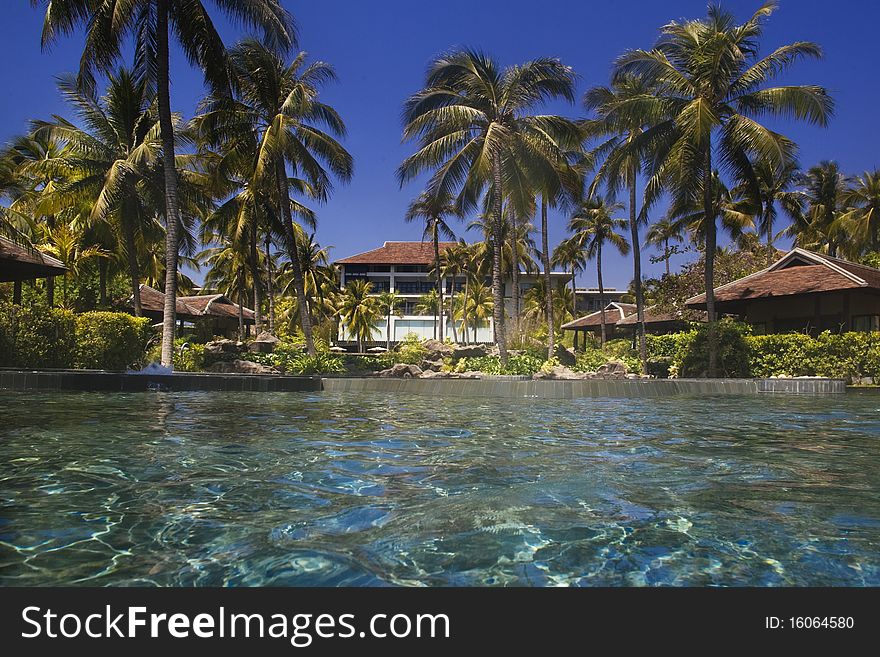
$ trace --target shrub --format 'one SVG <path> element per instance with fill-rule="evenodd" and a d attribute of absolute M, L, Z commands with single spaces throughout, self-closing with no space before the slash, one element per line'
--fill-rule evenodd
<path fill-rule="evenodd" d="M 527 354 L 511 354 L 508 359 L 507 367 L 501 366 L 500 356 L 465 357 L 459 360 L 456 365 L 454 371 L 461 373 L 467 371 L 477 371 L 492 375 L 532 375 L 539 371 L 544 363 L 544 359 Z"/>
<path fill-rule="evenodd" d="M 578 354 L 576 359 L 576 363 L 573 368 L 575 371 L 584 372 L 594 372 L 602 365 L 608 361 L 606 354 L 598 348 L 590 348 L 583 352 Z"/>
<path fill-rule="evenodd" d="M 243 353 L 240 358 L 266 365 L 277 367 L 287 374 L 311 374 L 342 373 L 346 371 L 344 356 L 321 351 L 314 357 L 310 357 L 306 352 L 299 350 L 277 349 L 273 352 L 268 354 L 256 353 Z"/>
<path fill-rule="evenodd" d="M 39 305 L 25 307 L 8 304 L 4 304 L 0 310 L 0 343 L 3 347 L 3 352 L 0 356 L 3 365 L 31 368 L 70 368 L 74 366 L 76 338 L 74 314 L 70 311 Z"/>
<path fill-rule="evenodd" d="M 750 348 L 750 371 L 753 376 L 764 377 L 783 375 L 792 376 L 804 376 L 815 375 L 816 367 L 815 359 L 817 355 L 815 340 L 807 334 L 798 333 L 751 336 L 745 338 Z"/>
<path fill-rule="evenodd" d="M 174 371 L 193 372 L 205 371 L 206 367 L 204 345 L 193 341 L 191 335 L 186 335 L 175 339 L 172 357 Z M 144 359 L 146 363 L 161 362 L 161 341 L 158 341 L 149 348 Z"/>
<path fill-rule="evenodd" d="M 685 353 L 696 334 L 696 330 L 692 330 L 662 335 L 646 335 L 646 344 L 649 358 L 671 358 L 673 364 L 680 365 Z"/>
<path fill-rule="evenodd" d="M 722 377 L 743 378 L 750 376 L 750 349 L 745 337 L 750 331 L 749 326 L 730 320 L 724 319 L 714 323 L 717 348 L 717 370 Z M 698 326 L 693 337 L 688 343 L 683 355 L 680 367 L 680 375 L 684 377 L 705 377 L 708 370 L 709 338 L 709 324 Z"/>
<path fill-rule="evenodd" d="M 97 311 L 80 314 L 75 316 L 76 338 L 75 366 L 79 368 L 96 369 L 122 370 L 134 365 L 140 365 L 144 361 L 146 345 L 150 335 L 150 320 L 143 317 L 136 317 L 123 313 Z"/>
<path fill-rule="evenodd" d="M 398 345 L 396 352 L 395 362 L 400 363 L 414 364 L 417 365 L 422 362 L 427 354 L 427 350 L 423 346 L 422 342 L 416 333 L 408 333 Z"/>

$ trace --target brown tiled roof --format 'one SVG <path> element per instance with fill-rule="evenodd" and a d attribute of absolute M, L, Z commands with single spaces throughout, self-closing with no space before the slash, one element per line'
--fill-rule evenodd
<path fill-rule="evenodd" d="M 814 293 L 832 292 L 837 290 L 870 288 L 880 290 L 880 270 L 839 259 L 813 253 L 799 249 L 794 249 L 768 268 L 715 289 L 716 302 L 730 302 Z M 686 305 L 692 308 L 705 308 L 705 293 L 687 300 Z"/>
<path fill-rule="evenodd" d="M 18 244 L 4 237 L 0 237 L 0 281 L 6 281 L 27 280 L 63 274 L 67 269 L 59 260 L 36 249 Z"/>
<path fill-rule="evenodd" d="M 179 318 L 192 319 L 208 316 L 238 318 L 238 306 L 221 294 L 214 295 L 182 296 L 176 297 L 176 313 Z M 164 293 L 146 285 L 142 284 L 140 288 L 141 305 L 144 311 L 160 314 L 164 312 Z M 253 310 L 243 307 L 243 315 L 245 320 L 253 320 L 254 316 Z"/>
<path fill-rule="evenodd" d="M 706 321 L 706 313 L 689 310 L 684 313 L 681 311 L 660 312 L 653 306 L 644 309 L 645 325 L 673 322 L 702 321 Z M 617 323 L 617 326 L 633 326 L 637 324 L 637 314 L 633 312 Z"/>
<path fill-rule="evenodd" d="M 636 306 L 632 304 L 613 302 L 606 306 L 605 311 L 605 322 L 607 326 L 611 326 L 615 325 L 625 317 L 636 310 Z M 595 311 L 595 312 L 585 316 L 576 319 L 563 325 L 562 329 L 574 329 L 601 326 L 601 311 Z"/>
<path fill-rule="evenodd" d="M 391 265 L 402 264 L 431 265 L 434 261 L 433 243 L 429 241 L 420 242 L 412 241 L 386 241 L 382 247 L 348 257 L 336 262 L 336 264 L 376 264 Z M 439 247 L 441 251 L 456 244 L 456 242 L 440 242 Z"/>

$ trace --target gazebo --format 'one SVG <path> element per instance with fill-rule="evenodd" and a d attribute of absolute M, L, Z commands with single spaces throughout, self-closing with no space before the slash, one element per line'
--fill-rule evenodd
<path fill-rule="evenodd" d="M 561 329 L 574 331 L 574 348 L 577 349 L 579 345 L 579 333 L 591 332 L 598 336 L 601 332 L 602 316 L 603 311 L 599 310 L 562 325 Z M 614 337 L 616 325 L 628 315 L 634 312 L 636 308 L 634 304 L 611 302 L 604 308 L 606 331 L 606 336 L 609 340 Z"/>
<path fill-rule="evenodd" d="M 0 236 L 0 282 L 14 282 L 13 304 L 21 304 L 22 281 L 43 278 L 53 278 L 66 272 L 67 268 L 57 259 L 29 246 L 18 244 L 7 238 Z"/>
<path fill-rule="evenodd" d="M 193 322 L 199 320 L 210 321 L 214 333 L 227 336 L 233 335 L 237 332 L 240 312 L 243 325 L 252 325 L 255 321 L 254 310 L 244 307 L 240 307 L 222 294 L 213 295 L 181 296 L 176 297 L 176 315 L 178 320 Z M 147 285 L 140 284 L 140 298 L 143 315 L 157 322 L 163 321 L 165 294 Z"/>

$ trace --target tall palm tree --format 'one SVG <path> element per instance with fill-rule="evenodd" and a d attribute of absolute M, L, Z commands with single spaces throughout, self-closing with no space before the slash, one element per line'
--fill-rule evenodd
<path fill-rule="evenodd" d="M 571 272 L 571 312 L 574 317 L 577 313 L 576 306 L 576 277 L 578 273 L 585 270 L 587 263 L 587 259 L 580 243 L 572 236 L 561 241 L 554 250 L 551 260 L 552 264 Z"/>
<path fill-rule="evenodd" d="M 683 228 L 681 223 L 668 217 L 668 216 L 653 223 L 650 227 L 646 235 L 646 245 L 651 245 L 657 247 L 663 247 L 663 255 L 660 259 L 665 262 L 665 272 L 668 277 L 670 274 L 670 260 L 675 250 L 670 245 L 671 242 L 681 243 L 683 240 L 682 232 Z M 653 263 L 658 260 L 652 260 Z"/>
<path fill-rule="evenodd" d="M 844 201 L 851 209 L 843 213 L 840 218 L 848 233 L 854 237 L 861 244 L 866 244 L 871 251 L 876 252 L 880 251 L 880 170 L 875 170 L 854 178 L 851 185 L 844 196 Z"/>
<path fill-rule="evenodd" d="M 489 319 L 493 317 L 494 309 L 493 307 L 494 303 L 492 289 L 480 280 L 475 280 L 470 283 L 470 289 L 468 295 L 463 298 L 463 305 L 462 314 L 468 318 L 468 323 L 473 332 L 473 343 L 477 342 L 479 328 L 486 325 Z"/>
<path fill-rule="evenodd" d="M 345 135 L 345 124 L 333 108 L 318 99 L 322 85 L 337 79 L 332 67 L 324 62 L 307 63 L 306 53 L 300 52 L 289 65 L 277 54 L 256 40 L 248 38 L 230 50 L 229 58 L 235 92 L 235 102 L 231 109 L 220 100 L 214 109 L 214 127 L 226 133 L 234 141 L 237 135 L 247 133 L 256 137 L 256 152 L 254 182 L 276 198 L 285 243 L 291 265 L 295 292 L 302 301 L 299 305 L 300 319 L 309 355 L 315 355 L 305 282 L 296 253 L 299 249 L 293 216 L 303 216 L 303 206 L 289 197 L 292 189 L 321 201 L 326 200 L 333 187 L 331 175 L 343 181 L 350 180 L 353 168 L 352 157 L 337 139 Z M 289 178 L 288 167 L 298 178 Z"/>
<path fill-rule="evenodd" d="M 586 129 L 605 139 L 596 150 L 597 155 L 606 155 L 590 189 L 594 195 L 600 184 L 605 184 L 609 193 L 616 194 L 623 186 L 627 189 L 629 197 L 629 224 L 633 259 L 633 277 L 637 316 L 636 333 L 642 373 L 647 373 L 647 352 L 644 315 L 644 296 L 641 267 L 639 223 L 645 219 L 637 209 L 637 181 L 642 169 L 642 158 L 630 147 L 635 139 L 642 134 L 653 117 L 647 114 L 642 115 L 618 112 L 619 106 L 648 99 L 653 105 L 652 90 L 641 78 L 631 75 L 620 75 L 608 86 L 602 86 L 591 89 L 585 94 L 584 103 L 586 109 L 596 111 L 599 119 L 587 122 Z"/>
<path fill-rule="evenodd" d="M 442 287 L 441 256 L 439 246 L 440 237 L 449 240 L 455 240 L 455 233 L 444 218 L 460 216 L 452 196 L 447 193 L 436 195 L 424 191 L 410 204 L 404 217 L 406 222 L 412 222 L 418 219 L 424 219 L 423 239 L 430 239 L 433 245 L 434 259 L 433 269 L 438 293 L 438 311 L 434 331 L 434 338 L 443 341 L 445 320 L 444 309 L 444 297 Z"/>
<path fill-rule="evenodd" d="M 369 281 L 361 280 L 356 280 L 347 284 L 341 295 L 338 312 L 347 333 L 358 341 L 358 352 L 364 352 L 364 342 L 371 340 L 375 329 L 375 322 L 382 314 L 375 297 L 371 296 L 372 285 Z"/>
<path fill-rule="evenodd" d="M 391 317 L 396 314 L 400 316 L 399 312 L 402 299 L 396 292 L 386 291 L 379 294 L 375 299 L 380 311 L 386 317 L 386 350 L 390 350 L 391 346 Z"/>
<path fill-rule="evenodd" d="M 43 194 L 46 205 L 55 214 L 72 205 L 88 206 L 89 210 L 83 213 L 85 226 L 92 227 L 99 223 L 107 224 L 115 236 L 120 253 L 126 261 L 135 314 L 141 316 L 139 252 L 152 246 L 143 242 L 150 232 L 146 229 L 161 209 L 151 206 L 144 187 L 156 184 L 151 168 L 158 163 L 162 146 L 156 109 L 146 81 L 124 68 L 110 75 L 106 95 L 99 100 L 93 90 L 85 90 L 78 86 L 73 76 L 60 77 L 58 85 L 67 102 L 76 109 L 82 128 L 59 116 L 51 122 L 34 123 L 37 133 L 48 133 L 67 144 L 62 152 L 38 165 L 48 176 L 65 172 L 68 178 Z"/>
<path fill-rule="evenodd" d="M 721 227 L 735 243 L 741 243 L 747 233 L 750 229 L 754 229 L 754 219 L 761 211 L 758 198 L 754 196 L 747 197 L 735 196 L 744 188 L 741 186 L 732 190 L 725 185 L 717 170 L 711 178 L 713 206 L 717 216 L 712 220 L 705 222 L 704 207 L 701 202 L 688 199 L 686 205 L 680 205 L 681 198 L 673 199 L 668 212 L 668 217 L 678 223 L 681 230 L 688 232 L 694 245 L 698 250 L 705 241 L 705 234 L 711 224 L 718 225 L 719 219 Z M 701 197 L 703 190 L 698 190 Z"/>
<path fill-rule="evenodd" d="M 767 160 L 759 160 L 753 164 L 757 182 L 757 189 L 750 185 L 742 192 L 757 191 L 757 201 L 759 208 L 757 230 L 765 237 L 769 252 L 767 256 L 772 258 L 773 243 L 776 237 L 775 224 L 778 217 L 778 205 L 792 222 L 797 222 L 803 211 L 803 196 L 794 189 L 800 179 L 800 170 L 797 162 L 792 160 L 776 166 Z"/>
<path fill-rule="evenodd" d="M 603 247 L 607 243 L 614 248 L 622 255 L 628 255 L 630 247 L 625 237 L 615 231 L 628 226 L 627 220 L 613 217 L 613 214 L 623 209 L 623 204 L 617 203 L 610 198 L 593 197 L 585 200 L 571 218 L 568 228 L 574 234 L 573 239 L 583 251 L 588 259 L 596 258 L 600 306 L 601 346 L 605 344 L 607 331 L 606 326 L 605 303 L 602 269 L 602 255 Z"/>
<path fill-rule="evenodd" d="M 546 101 L 560 98 L 573 102 L 575 76 L 573 70 L 554 59 L 540 59 L 500 70 L 496 62 L 483 53 L 465 50 L 442 55 L 431 64 L 423 89 L 409 98 L 404 107 L 404 139 L 417 142 L 418 150 L 399 166 L 398 177 L 401 185 L 424 172 L 432 171 L 427 190 L 434 195 L 457 193 L 457 203 L 463 212 L 475 209 L 486 188 L 491 188 L 493 233 L 496 246 L 503 243 L 503 203 L 509 192 L 525 192 L 525 186 L 513 184 L 513 189 L 504 188 L 509 182 L 522 179 L 522 171 L 537 170 L 556 160 L 555 145 L 579 139 L 579 133 L 570 122 L 557 116 L 533 114 L 534 109 Z M 492 283 L 496 339 L 502 363 L 507 364 L 501 249 L 496 247 L 493 254 Z"/>
<path fill-rule="evenodd" d="M 453 332 L 453 339 L 455 343 L 459 342 L 457 331 L 456 316 L 455 310 L 458 278 L 463 275 L 467 276 L 468 261 L 469 257 L 468 246 L 463 240 L 445 249 L 442 255 L 442 265 L 443 275 L 451 281 L 450 298 L 451 311 L 450 312 L 451 324 Z"/>
<path fill-rule="evenodd" d="M 245 250 L 239 245 L 234 245 L 228 237 L 219 237 L 220 245 L 203 250 L 199 255 L 199 259 L 209 267 L 204 279 L 204 286 L 210 289 L 217 290 L 232 299 L 236 299 L 240 308 L 239 317 L 239 340 L 244 340 L 245 336 L 244 318 L 241 309 L 245 306 L 248 293 L 252 288 L 250 277 L 249 257 Z"/>
<path fill-rule="evenodd" d="M 163 365 L 171 367 L 176 319 L 176 298 L 180 213 L 175 152 L 174 124 L 170 102 L 169 39 L 171 32 L 177 38 L 188 61 L 202 70 L 208 83 L 218 90 L 228 88 L 226 57 L 223 43 L 202 0 L 177 1 L 167 0 L 51 0 L 47 2 L 42 39 L 44 48 L 60 35 L 70 33 L 80 26 L 85 26 L 85 40 L 79 76 L 82 85 L 88 87 L 94 84 L 94 70 L 109 70 L 120 57 L 127 36 L 133 33 L 135 40 L 136 68 L 155 85 L 162 145 L 166 231 L 166 270 L 161 360 Z M 243 24 L 261 31 L 269 43 L 284 51 L 296 40 L 293 20 L 278 0 L 215 0 L 216 4 L 228 15 Z M 33 7 L 42 4 L 40 0 L 30 0 Z"/>
<path fill-rule="evenodd" d="M 838 164 L 832 161 L 822 161 L 806 171 L 800 178 L 801 192 L 806 208 L 787 232 L 795 237 L 795 241 L 798 246 L 816 249 L 824 249 L 832 257 L 837 255 L 837 251 L 843 241 L 843 236 L 840 232 L 841 225 L 838 221 L 844 209 L 844 199 L 847 193 L 847 178 L 840 170 Z"/>
<path fill-rule="evenodd" d="M 671 22 L 662 28 L 660 37 L 653 50 L 635 50 L 625 53 L 616 62 L 615 79 L 634 75 L 655 92 L 651 99 L 640 98 L 622 103 L 617 112 L 623 117 L 648 118 L 649 127 L 632 141 L 630 150 L 650 158 L 644 203 L 649 208 L 665 188 L 683 202 L 702 190 L 703 213 L 707 218 L 705 234 L 705 283 L 709 328 L 708 376 L 714 377 L 717 369 L 716 313 L 713 288 L 717 214 L 710 182 L 717 162 L 738 182 L 756 182 L 751 162 L 762 158 L 777 167 L 794 158 L 795 144 L 759 122 L 765 116 L 785 116 L 825 126 L 833 111 L 833 102 L 824 88 L 812 85 L 766 87 L 768 83 L 800 59 L 821 57 L 819 46 L 802 41 L 780 47 L 762 59 L 758 52 L 765 19 L 777 8 L 775 2 L 766 2 L 743 24 L 737 24 L 733 15 L 716 6 L 710 6 L 706 19 Z"/>

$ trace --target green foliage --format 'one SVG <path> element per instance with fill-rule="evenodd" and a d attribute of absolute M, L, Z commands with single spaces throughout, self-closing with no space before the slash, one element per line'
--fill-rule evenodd
<path fill-rule="evenodd" d="M 79 368 L 94 369 L 122 370 L 142 364 L 145 354 L 146 344 L 150 337 L 150 322 L 148 318 L 136 317 L 123 313 L 96 311 L 75 315 L 76 345 L 75 366 Z"/>
<path fill-rule="evenodd" d="M 750 376 L 750 350 L 745 338 L 751 330 L 747 325 L 725 319 L 714 323 L 715 338 L 717 347 L 718 370 L 722 377 L 741 378 Z M 694 336 L 688 343 L 683 355 L 679 370 L 682 377 L 704 377 L 708 369 L 710 328 L 707 323 L 698 327 Z"/>
<path fill-rule="evenodd" d="M 184 336 L 180 336 L 175 339 L 172 360 L 174 370 L 184 372 L 197 372 L 206 370 L 206 362 L 203 344 L 193 341 L 194 335 L 189 334 Z M 145 359 L 146 363 L 161 362 L 161 343 L 157 341 L 148 349 Z"/>
<path fill-rule="evenodd" d="M 0 309 L 0 345 L 2 349 L 0 356 L 0 365 L 30 368 L 70 368 L 74 366 L 76 337 L 74 315 L 71 311 L 39 305 L 23 307 L 4 303 Z"/>
<path fill-rule="evenodd" d="M 595 372 L 598 368 L 609 360 L 606 354 L 598 348 L 588 348 L 583 352 L 577 354 L 576 363 L 572 369 L 579 372 Z"/>
<path fill-rule="evenodd" d="M 277 367 L 286 374 L 315 374 L 344 373 L 346 369 L 344 356 L 327 352 L 318 352 L 315 357 L 310 357 L 306 351 L 277 348 L 271 353 L 266 354 L 258 353 L 243 353 L 240 358 L 265 365 Z"/>
<path fill-rule="evenodd" d="M 607 341 L 604 350 L 596 346 L 589 346 L 577 355 L 577 361 L 572 369 L 581 372 L 594 372 L 601 366 L 610 361 L 615 360 L 625 363 L 629 372 L 640 372 L 640 365 L 638 355 L 632 346 L 629 340 L 623 339 Z"/>
<path fill-rule="evenodd" d="M 466 357 L 459 360 L 454 368 L 454 372 L 476 371 L 492 375 L 532 375 L 539 371 L 545 362 L 543 358 L 524 353 L 522 354 L 511 354 L 508 359 L 508 364 L 506 368 L 502 366 L 499 356 Z"/>
<path fill-rule="evenodd" d="M 427 351 L 423 346 L 423 344 L 417 334 L 409 332 L 399 344 L 396 351 L 394 362 L 412 364 L 418 365 L 425 358 Z"/>
<path fill-rule="evenodd" d="M 776 335 L 750 336 L 747 340 L 751 349 L 751 369 L 754 376 L 764 377 L 773 376 L 817 376 L 848 379 L 867 377 L 880 378 L 880 333 L 853 333 L 835 334 L 824 332 L 815 338 L 799 333 Z"/>

